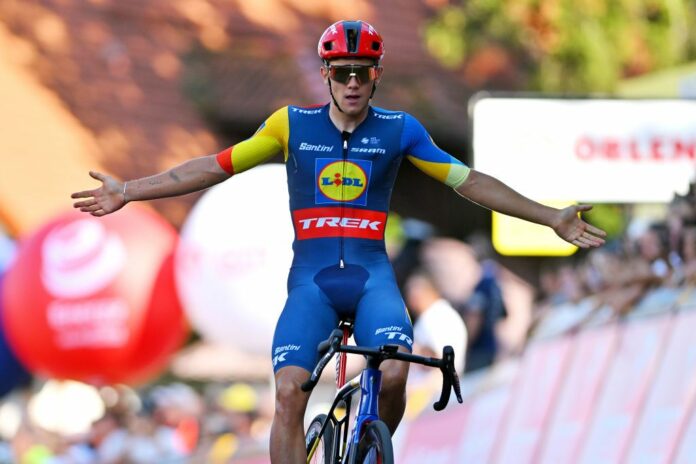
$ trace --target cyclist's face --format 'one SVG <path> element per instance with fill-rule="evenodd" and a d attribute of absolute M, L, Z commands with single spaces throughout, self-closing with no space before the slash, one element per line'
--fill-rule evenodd
<path fill-rule="evenodd" d="M 331 79 L 331 86 L 334 97 L 346 115 L 357 115 L 363 112 L 368 105 L 373 83 L 378 82 L 382 72 L 382 67 L 376 67 L 373 60 L 364 58 L 354 58 L 350 59 L 336 59 L 331 61 L 329 65 L 321 68 L 322 76 L 327 85 Z"/>

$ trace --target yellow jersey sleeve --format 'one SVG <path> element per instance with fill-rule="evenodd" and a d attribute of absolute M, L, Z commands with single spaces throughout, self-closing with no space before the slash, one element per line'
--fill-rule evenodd
<path fill-rule="evenodd" d="M 217 154 L 217 161 L 223 169 L 232 175 L 245 171 L 265 161 L 282 151 L 286 161 L 288 156 L 289 123 L 287 106 L 276 111 L 263 123 L 252 137 L 224 150 Z"/>
<path fill-rule="evenodd" d="M 419 169 L 428 175 L 453 188 L 457 188 L 465 182 L 470 172 L 470 168 L 463 163 L 439 148 L 433 141 L 423 126 L 414 118 L 407 114 L 405 120 L 402 141 L 402 149 L 406 154 L 407 159 Z"/>

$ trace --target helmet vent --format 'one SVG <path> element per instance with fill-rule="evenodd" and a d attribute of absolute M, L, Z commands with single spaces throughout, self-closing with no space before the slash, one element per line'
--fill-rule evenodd
<path fill-rule="evenodd" d="M 358 30 L 354 29 L 355 28 L 351 28 L 346 31 L 347 33 L 347 39 L 348 51 L 351 53 L 356 53 L 358 48 Z"/>
<path fill-rule="evenodd" d="M 372 50 L 375 51 L 379 51 L 380 47 L 380 43 L 376 41 L 373 41 L 372 44 Z"/>
<path fill-rule="evenodd" d="M 323 46 L 324 50 L 329 51 L 333 49 L 333 42 L 331 41 L 325 41 L 327 42 L 323 42 Z"/>

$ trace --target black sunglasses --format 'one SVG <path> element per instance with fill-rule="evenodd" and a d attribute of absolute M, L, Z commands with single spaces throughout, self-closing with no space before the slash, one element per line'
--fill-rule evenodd
<path fill-rule="evenodd" d="M 333 80 L 342 84 L 347 84 L 353 76 L 355 77 L 360 84 L 376 80 L 377 76 L 377 66 L 371 65 L 352 65 L 338 66 L 328 65 L 329 77 Z"/>

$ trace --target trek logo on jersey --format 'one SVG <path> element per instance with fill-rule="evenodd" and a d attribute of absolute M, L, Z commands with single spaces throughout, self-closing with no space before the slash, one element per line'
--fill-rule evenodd
<path fill-rule="evenodd" d="M 383 114 L 375 113 L 374 116 L 379 119 L 388 120 L 402 119 L 403 115 L 404 114 Z"/>
<path fill-rule="evenodd" d="M 317 179 L 315 194 L 315 204 L 340 203 L 363 206 L 367 205 L 367 195 L 372 166 L 372 162 L 368 160 L 346 160 L 327 158 L 317 158 L 315 162 L 315 171 Z"/>
<path fill-rule="evenodd" d="M 333 237 L 343 237 L 379 240 L 383 239 L 388 214 L 379 211 L 365 210 L 343 207 L 320 207 L 318 208 L 309 208 L 296 210 L 292 212 L 295 231 L 297 240 Z"/>
<path fill-rule="evenodd" d="M 323 110 L 323 108 L 311 109 L 305 109 L 292 107 L 291 109 L 293 112 L 308 115 L 312 115 L 321 113 Z"/>

